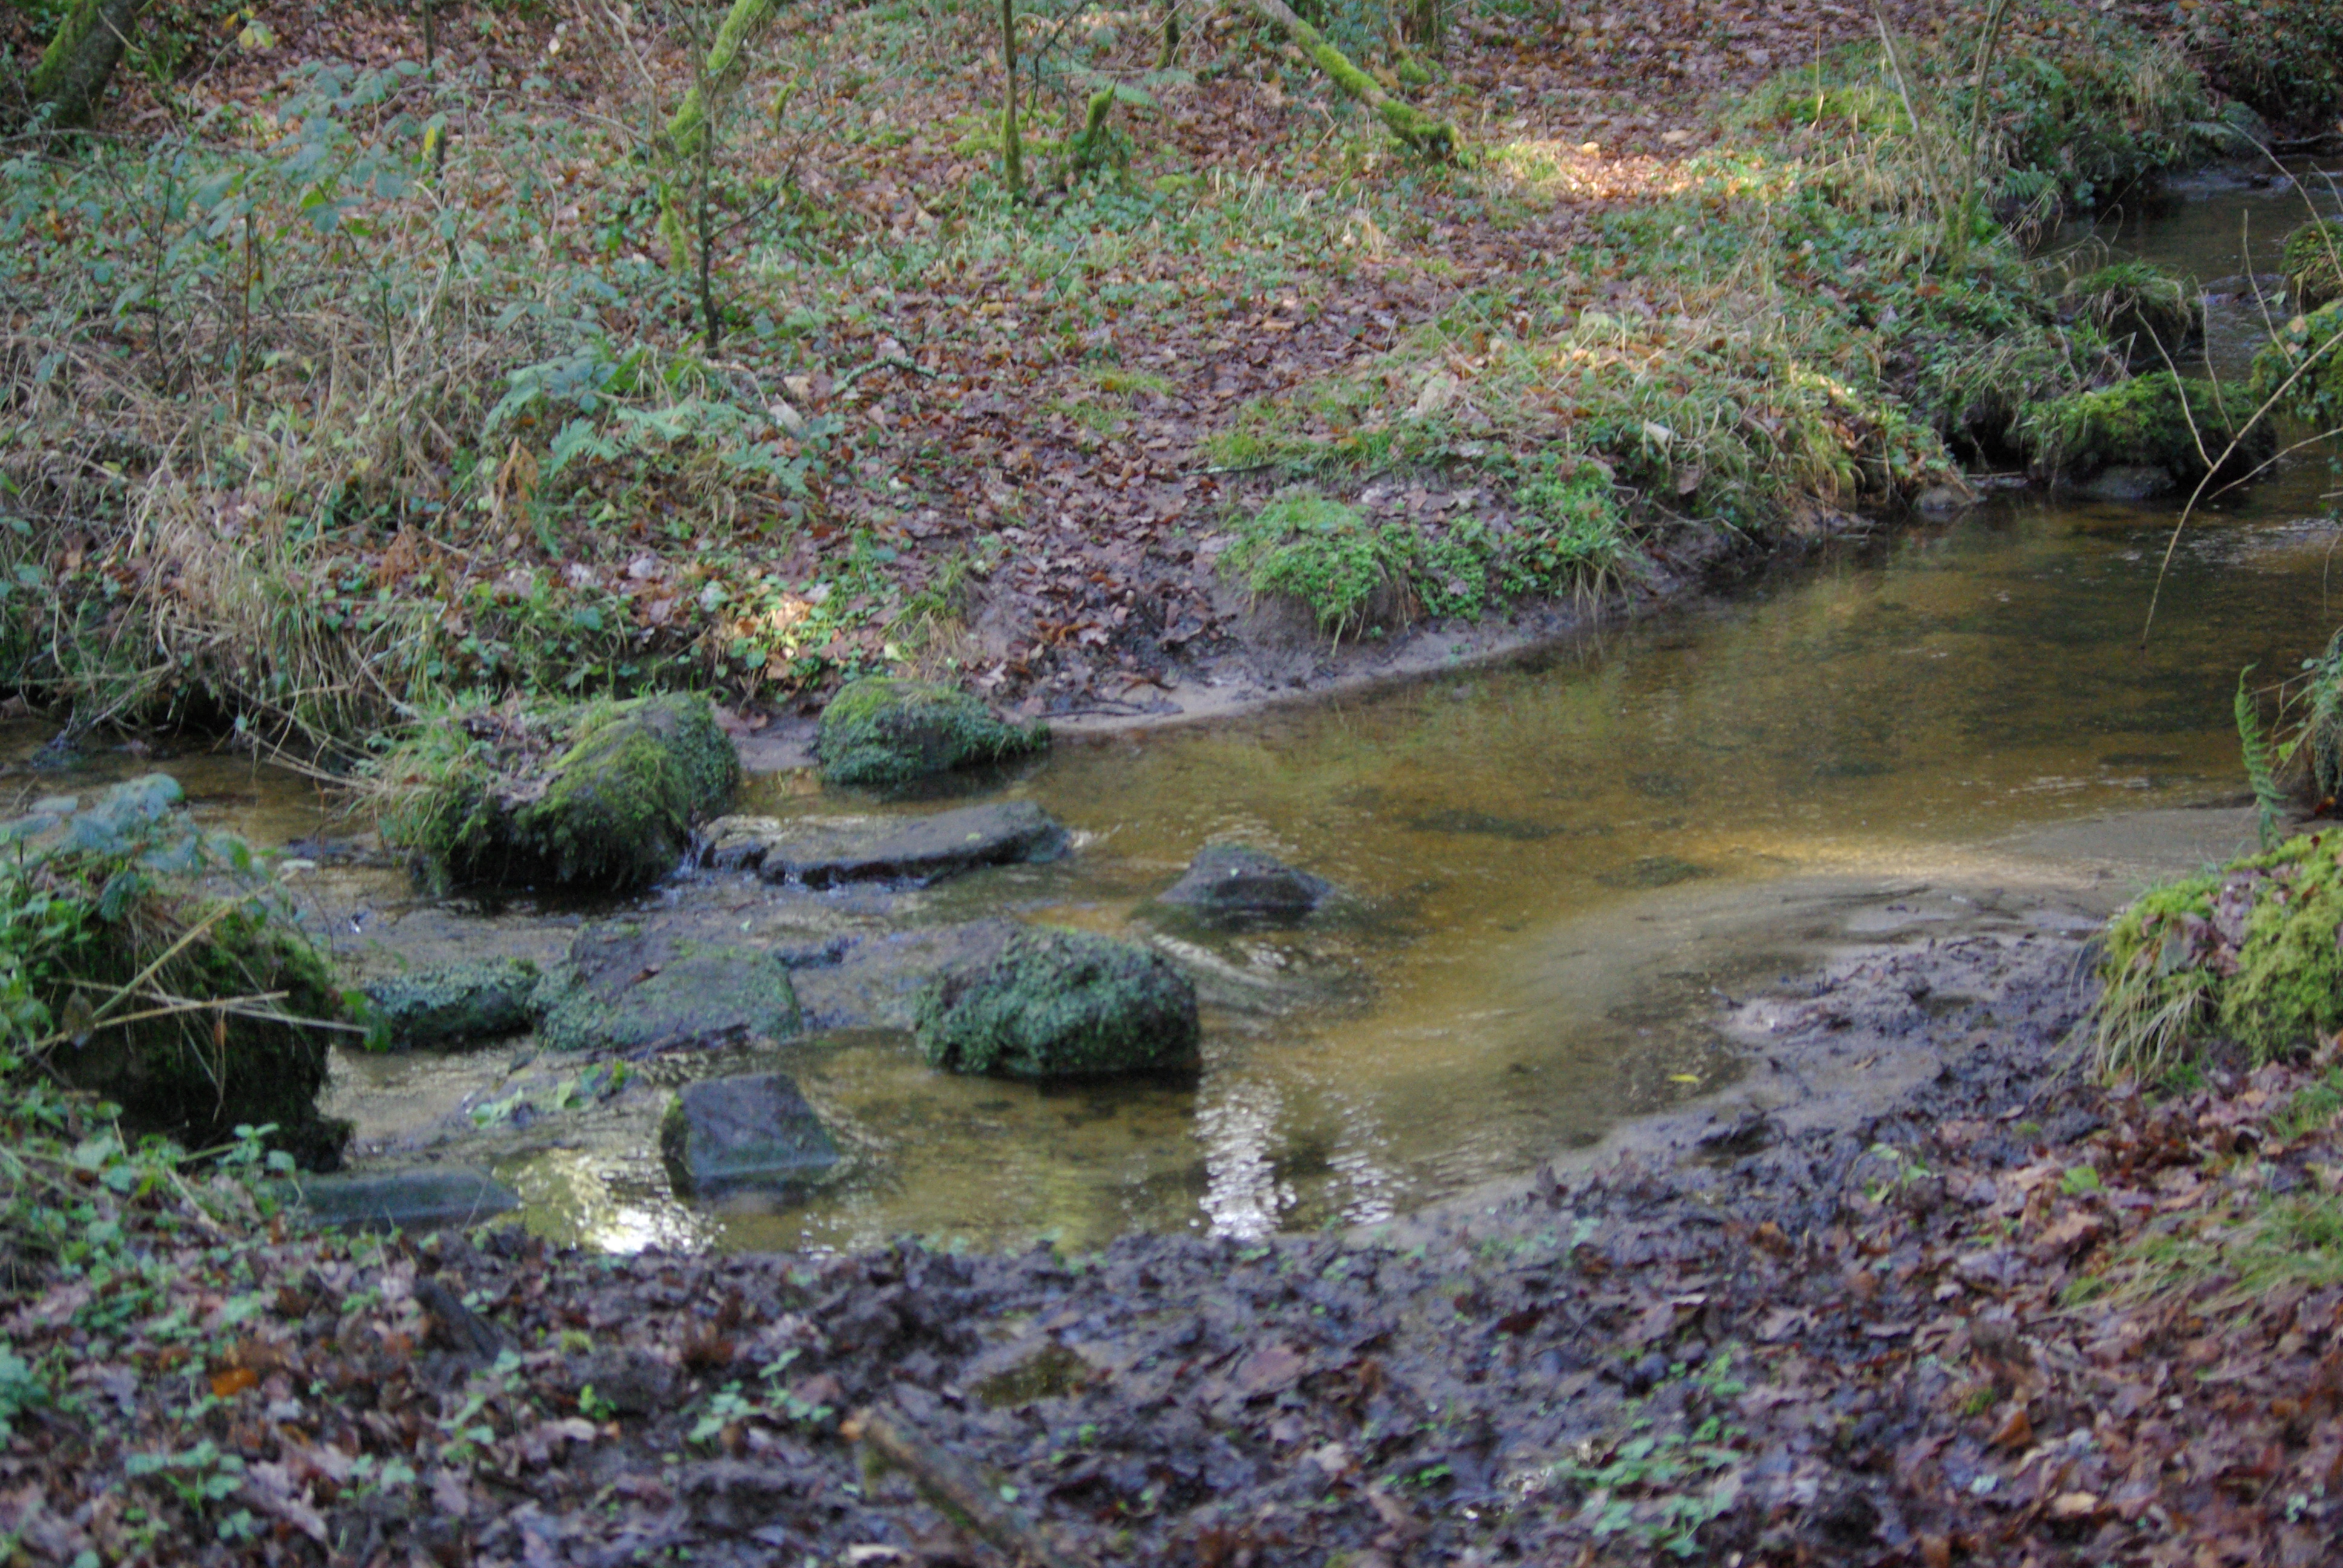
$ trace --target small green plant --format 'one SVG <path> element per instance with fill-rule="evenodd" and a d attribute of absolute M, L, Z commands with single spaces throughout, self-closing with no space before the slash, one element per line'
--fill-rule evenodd
<path fill-rule="evenodd" d="M 1364 628 L 1373 601 L 1402 580 L 1407 558 L 1390 531 L 1375 527 L 1353 508 L 1314 492 L 1302 492 L 1277 498 L 1233 528 L 1234 542 L 1222 557 L 1225 568 L 1240 575 L 1253 594 L 1295 598 L 1310 610 L 1321 629 L 1331 633 L 1338 643 L 1345 633 Z"/>
<path fill-rule="evenodd" d="M 1609 1446 L 1591 1446 L 1585 1457 L 1555 1463 L 1550 1474 L 1586 1493 L 1579 1518 L 1598 1539 L 1622 1535 L 1642 1546 L 1687 1559 L 1699 1553 L 1698 1531 L 1733 1507 L 1741 1489 L 1739 1467 L 1745 1455 L 1734 1445 L 1742 1430 L 1711 1416 L 1688 1432 L 1641 1432 Z M 1647 1420 L 1638 1414 L 1634 1424 L 1643 1427 Z"/>

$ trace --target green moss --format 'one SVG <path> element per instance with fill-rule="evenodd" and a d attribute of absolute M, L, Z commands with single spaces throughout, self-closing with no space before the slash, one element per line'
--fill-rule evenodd
<path fill-rule="evenodd" d="M 2343 1028 L 2343 866 L 2338 863 L 2336 835 L 2297 837 L 2269 852 L 2145 893 L 2109 925 L 2101 970 L 2104 988 L 2089 1025 L 2099 1067 L 2105 1072 L 2159 1076 L 2212 1037 L 2233 1040 L 2262 1063 Z"/>
<path fill-rule="evenodd" d="M 2281 252 L 2281 266 L 2298 310 L 2309 311 L 2343 297 L 2343 221 L 2331 219 L 2307 224 L 2291 232 Z"/>
<path fill-rule="evenodd" d="M 1193 986 L 1158 954 L 1140 945 L 1092 934 L 1043 928 L 1017 932 L 996 958 L 939 976 L 919 997 L 915 1023 L 918 1041 L 930 1064 L 943 1070 L 1032 1080 L 1192 1067 L 1198 1059 L 1200 1030 Z"/>
<path fill-rule="evenodd" d="M 2277 411 L 2326 431 L 2343 423 L 2343 300 L 2289 319 L 2257 355 L 2252 367 L 2252 389 L 2257 404 L 2268 399 Z"/>
<path fill-rule="evenodd" d="M 327 960 L 298 930 L 240 845 L 200 833 L 167 807 L 176 787 L 160 777 L 118 787 L 85 810 L 69 812 L 17 841 L 0 873 L 0 1037 L 40 1049 L 45 1070 L 62 1082 L 117 1104 L 126 1131 L 169 1137 L 192 1149 L 227 1143 L 238 1126 L 274 1126 L 271 1141 L 313 1167 L 335 1164 L 348 1125 L 318 1116 L 314 1101 L 326 1079 L 332 1027 L 348 1023 L 352 1008 Z M 251 882 L 249 895 L 225 899 L 188 891 L 195 875 Z"/>
<path fill-rule="evenodd" d="M 2081 480 L 2111 465 L 2159 467 L 2182 482 L 2194 481 L 2212 468 L 2236 469 L 2266 461 L 2276 449 L 2276 435 L 2265 420 L 2245 428 L 2255 406 L 2245 394 L 2161 371 L 2030 407 L 2020 420 L 2020 432 L 2037 472 L 2063 480 Z"/>
<path fill-rule="evenodd" d="M 1045 747 L 1050 738 L 1046 724 L 1021 727 L 1003 720 L 973 696 L 945 685 L 876 677 L 850 683 L 834 697 L 823 713 L 815 747 L 823 779 L 832 784 L 887 786 L 955 769 L 1007 759 Z"/>
<path fill-rule="evenodd" d="M 2078 318 L 2088 320 L 2112 340 L 2131 338 L 2133 363 L 2150 366 L 2160 362 L 2158 347 L 2176 354 L 2182 344 L 2202 328 L 2201 296 L 2192 285 L 2147 263 L 2129 261 L 2111 264 L 2071 280 L 2063 296 Z"/>
<path fill-rule="evenodd" d="M 704 697 L 669 693 L 626 703 L 542 711 L 520 717 L 475 713 L 433 725 L 384 768 L 394 798 L 385 816 L 386 840 L 417 849 L 428 881 L 441 889 L 465 885 L 558 885 L 622 892 L 645 886 L 675 869 L 689 845 L 691 825 L 728 805 L 740 778 L 737 754 Z"/>
<path fill-rule="evenodd" d="M 377 982 L 366 988 L 372 1012 L 369 1044 L 394 1050 L 425 1048 L 498 1037 L 528 1029 L 534 1016 L 533 997 L 540 977 L 537 965 L 527 959 L 507 958 L 436 967 Z"/>

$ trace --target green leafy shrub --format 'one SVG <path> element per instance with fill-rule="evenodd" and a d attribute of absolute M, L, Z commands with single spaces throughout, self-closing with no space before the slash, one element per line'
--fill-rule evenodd
<path fill-rule="evenodd" d="M 2343 296 L 2343 221 L 2325 220 L 2304 225 L 2289 234 L 2281 252 L 2281 270 L 2299 312 L 2311 311 Z"/>

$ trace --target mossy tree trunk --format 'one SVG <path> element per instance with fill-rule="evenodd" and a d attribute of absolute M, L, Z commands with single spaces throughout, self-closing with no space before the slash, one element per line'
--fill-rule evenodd
<path fill-rule="evenodd" d="M 1443 160 L 1454 156 L 1462 140 L 1453 126 L 1433 118 L 1384 93 L 1382 87 L 1282 0 L 1250 0 L 1256 12 L 1275 24 L 1339 85 L 1372 111 L 1406 146 L 1432 159 Z"/>
<path fill-rule="evenodd" d="M 746 66 L 745 49 L 749 41 L 779 7 L 779 0 L 734 0 L 710 46 L 694 85 L 670 120 L 667 129 L 667 140 L 679 154 L 693 155 L 707 131 L 710 100 L 734 84 Z"/>
<path fill-rule="evenodd" d="M 1015 0 L 1001 0 L 1001 16 L 1004 73 L 1004 100 L 1001 136 L 1004 183 L 1012 198 L 1023 195 L 1022 147 L 1017 98 L 1017 47 Z"/>
<path fill-rule="evenodd" d="M 80 0 L 63 20 L 26 83 L 28 99 L 35 110 L 47 109 L 51 126 L 61 129 L 82 129 L 93 124 L 104 92 L 125 51 L 145 0 Z"/>

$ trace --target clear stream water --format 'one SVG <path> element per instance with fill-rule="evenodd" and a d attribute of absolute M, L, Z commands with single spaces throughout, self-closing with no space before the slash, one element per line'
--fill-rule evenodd
<path fill-rule="evenodd" d="M 331 1108 L 359 1121 L 362 1163 L 441 1157 L 491 1163 L 548 1235 L 610 1248 L 863 1246 L 905 1232 L 996 1245 L 1051 1236 L 1084 1245 L 1131 1229 L 1262 1230 L 1373 1221 L 1521 1171 L 1634 1115 L 1715 1091 L 1737 1069 L 1712 1022 L 1715 997 L 1796 964 L 1819 933 L 1806 917 L 1835 890 L 1944 884 L 1997 872 L 2029 831 L 2235 798 L 2242 785 L 2229 706 L 2240 668 L 2289 672 L 2343 619 L 2343 537 L 2326 518 L 2323 453 L 2202 516 L 2178 540 L 2152 639 L 2140 633 L 2176 509 L 2019 496 L 1831 552 L 1732 598 L 1594 633 L 1538 658 L 1212 724 L 1070 743 L 991 791 L 1034 799 L 1078 834 L 1078 852 L 1055 865 L 985 872 L 905 900 L 898 914 L 923 921 L 1001 911 L 1111 931 L 1147 930 L 1139 910 L 1208 839 L 1238 838 L 1332 879 L 1354 896 L 1353 913 L 1312 930 L 1237 939 L 1192 956 L 1205 967 L 1207 1060 L 1199 1083 L 1049 1090 L 930 1073 L 900 1032 L 869 1030 L 653 1064 L 638 1088 L 468 1149 L 443 1128 L 549 1063 L 524 1041 L 459 1055 L 339 1060 Z M 675 1201 L 649 1146 L 664 1084 L 774 1066 L 791 1071 L 851 1154 L 844 1181 L 803 1203 L 717 1211 Z M 554 957 L 581 912 L 425 903 L 393 871 L 325 869 L 307 880 L 321 927 L 364 970 L 503 950 Z M 73 775 L 16 779 L 40 794 L 162 765 L 180 775 L 202 813 L 270 845 L 331 829 L 320 799 L 302 780 L 231 759 L 110 756 Z M 2215 276 L 2243 270 L 2241 236 L 2268 253 L 2302 210 L 2299 194 L 2218 188 L 2160 215 L 2107 223 L 2090 240 Z M 740 809 L 775 813 L 931 809 L 826 796 L 801 775 L 756 780 Z M 714 900 L 749 918 L 767 894 L 754 881 L 691 878 L 639 905 Z M 2210 333 L 2218 367 L 2232 375 L 2249 332 L 2234 312 Z M 2110 902 L 2147 870 L 2101 870 Z"/>

